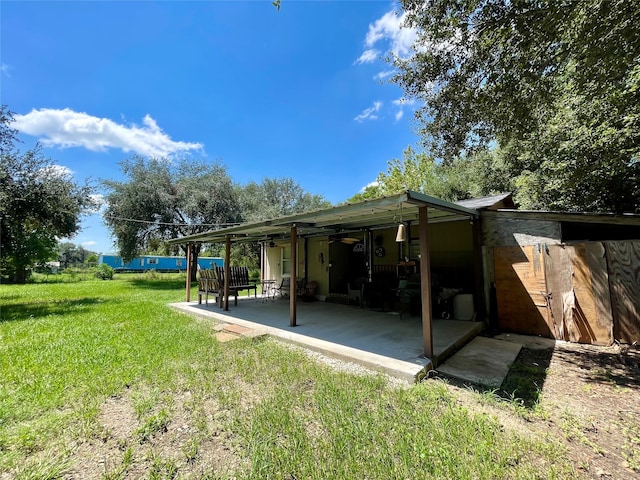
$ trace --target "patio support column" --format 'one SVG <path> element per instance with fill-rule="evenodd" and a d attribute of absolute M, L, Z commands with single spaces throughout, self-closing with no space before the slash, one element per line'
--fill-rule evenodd
<path fill-rule="evenodd" d="M 367 239 L 367 273 L 368 283 L 372 282 L 373 258 L 374 253 L 373 252 L 374 249 L 373 244 L 373 232 L 368 228 L 366 237 Z"/>
<path fill-rule="evenodd" d="M 225 252 L 224 275 L 224 299 L 223 297 L 225 311 L 229 311 L 229 299 L 230 291 L 229 287 L 230 279 L 230 263 L 231 243 L 231 239 L 230 235 L 226 235 L 225 240 Z"/>
<path fill-rule="evenodd" d="M 265 274 L 264 269 L 265 261 L 264 257 L 266 252 L 266 246 L 265 242 L 261 242 L 260 245 L 260 280 L 261 282 L 265 280 Z"/>
<path fill-rule="evenodd" d="M 428 222 L 428 206 L 420 206 L 418 219 L 419 223 L 420 257 L 421 291 L 422 319 L 423 341 L 424 355 L 432 361 L 434 368 L 436 365 L 436 361 L 433 350 L 433 341 L 431 295 L 430 250 L 428 234 L 429 233 Z"/>
<path fill-rule="evenodd" d="M 186 262 L 187 266 L 186 275 L 186 302 L 190 302 L 191 284 L 191 262 L 192 254 L 191 256 L 192 247 L 192 243 L 187 243 L 186 250 Z"/>
<path fill-rule="evenodd" d="M 297 228 L 295 224 L 291 228 L 291 265 L 290 288 L 290 326 L 295 328 L 296 324 L 297 294 L 296 296 L 297 284 Z"/>
<path fill-rule="evenodd" d="M 486 321 L 486 314 L 488 310 L 486 306 L 486 295 L 484 277 L 484 268 L 482 242 L 482 233 L 480 221 L 479 219 L 471 219 L 472 224 L 473 238 L 474 273 L 475 281 L 475 293 L 474 298 L 476 315 L 480 315 L 480 320 Z"/>

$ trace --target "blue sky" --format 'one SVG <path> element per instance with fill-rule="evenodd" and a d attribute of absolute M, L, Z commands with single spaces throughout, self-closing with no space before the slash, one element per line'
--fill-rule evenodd
<path fill-rule="evenodd" d="M 322 195 L 335 204 L 345 200 L 374 180 L 392 158 L 401 158 L 403 149 L 419 142 L 414 130 L 412 102 L 402 102 L 403 90 L 387 81 L 393 68 L 380 58 L 391 51 L 402 56 L 408 55 L 414 32 L 402 27 L 398 4 L 387 1 L 283 1 L 279 12 L 266 0 L 251 1 L 145 2 L 36 2 L 4 1 L 0 4 L 0 101 L 16 114 L 16 125 L 27 149 L 39 140 L 45 147 L 44 153 L 71 173 L 78 183 L 90 179 L 98 188 L 100 179 L 122 179 L 119 162 L 136 154 L 177 158 L 182 156 L 222 162 L 235 183 L 259 182 L 266 177 L 292 177 L 308 192 Z M 84 219 L 82 231 L 70 241 L 98 252 L 114 252 L 112 240 L 98 213 Z"/>

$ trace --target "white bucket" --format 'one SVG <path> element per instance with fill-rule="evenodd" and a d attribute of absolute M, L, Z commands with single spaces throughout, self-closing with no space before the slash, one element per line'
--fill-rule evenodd
<path fill-rule="evenodd" d="M 459 294 L 454 296 L 453 301 L 453 318 L 457 320 L 475 320 L 475 312 L 472 294 Z"/>

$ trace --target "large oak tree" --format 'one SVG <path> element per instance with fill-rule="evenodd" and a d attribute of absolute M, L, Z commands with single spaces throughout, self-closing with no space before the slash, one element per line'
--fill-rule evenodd
<path fill-rule="evenodd" d="M 169 159 L 147 158 L 136 156 L 121 163 L 126 181 L 103 180 L 110 193 L 106 194 L 107 207 L 103 217 L 116 238 L 119 254 L 126 262 L 158 242 L 213 230 L 241 221 L 241 213 L 235 190 L 224 166 L 217 163 L 208 163 L 187 159 L 176 161 Z M 195 279 L 197 260 L 201 246 L 196 244 L 192 258 L 192 274 Z"/>
<path fill-rule="evenodd" d="M 422 108 L 416 113 L 427 149 L 446 164 L 465 162 L 464 168 L 478 169 L 473 165 L 478 152 L 493 150 L 493 156 L 516 189 L 516 198 L 526 207 L 566 210 L 615 211 L 640 211 L 640 34 L 640 1 L 630 0 L 402 0 L 407 25 L 417 29 L 418 35 L 411 58 L 393 60 L 400 71 L 395 80 L 408 95 L 421 100 Z M 483 154 L 481 161 L 486 165 L 487 155 Z"/>

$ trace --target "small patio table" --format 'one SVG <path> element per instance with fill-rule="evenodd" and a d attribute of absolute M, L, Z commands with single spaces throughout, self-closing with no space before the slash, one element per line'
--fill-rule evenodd
<path fill-rule="evenodd" d="M 272 301 L 275 301 L 276 285 L 276 279 L 266 279 L 261 281 L 261 293 L 262 303 L 266 302 L 270 297 Z"/>

